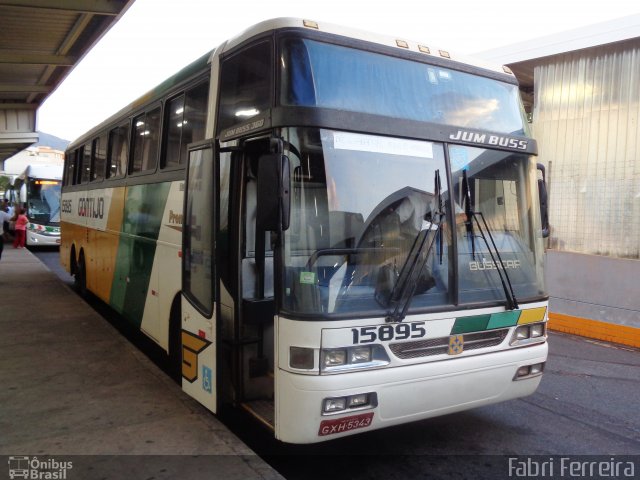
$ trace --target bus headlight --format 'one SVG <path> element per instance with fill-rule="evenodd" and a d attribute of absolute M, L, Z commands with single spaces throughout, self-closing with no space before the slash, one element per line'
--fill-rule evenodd
<path fill-rule="evenodd" d="M 321 373 L 330 373 L 349 370 L 378 367 L 383 366 L 390 363 L 388 355 L 382 345 L 373 345 L 361 346 L 338 348 L 322 349 L 320 357 L 321 361 Z"/>
<path fill-rule="evenodd" d="M 511 346 L 518 346 L 544 342 L 546 339 L 546 323 L 542 322 L 540 323 L 530 324 L 517 326 L 512 336 L 510 343 Z"/>
<path fill-rule="evenodd" d="M 371 356 L 371 348 L 368 346 L 364 347 L 357 347 L 350 349 L 350 362 L 348 362 L 352 364 L 370 362 L 372 357 Z"/>
<path fill-rule="evenodd" d="M 343 349 L 338 350 L 323 350 L 323 364 L 324 368 L 344 365 L 347 363 L 347 351 Z"/>
<path fill-rule="evenodd" d="M 532 325 L 531 326 L 530 330 L 531 338 L 535 338 L 543 336 L 545 332 L 545 324 L 543 323 L 540 323 Z"/>
<path fill-rule="evenodd" d="M 515 334 L 515 339 L 517 340 L 521 340 L 525 339 L 530 338 L 530 331 L 529 326 L 525 325 L 517 328 Z"/>

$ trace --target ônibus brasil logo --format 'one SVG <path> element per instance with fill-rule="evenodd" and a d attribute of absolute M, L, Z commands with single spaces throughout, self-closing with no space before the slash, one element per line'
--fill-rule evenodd
<path fill-rule="evenodd" d="M 51 480 L 64 480 L 68 478 L 67 473 L 73 466 L 71 461 L 61 461 L 51 458 L 44 460 L 40 460 L 36 457 L 22 456 L 9 456 L 8 462 L 9 472 L 9 476 L 11 480 L 16 479 Z"/>

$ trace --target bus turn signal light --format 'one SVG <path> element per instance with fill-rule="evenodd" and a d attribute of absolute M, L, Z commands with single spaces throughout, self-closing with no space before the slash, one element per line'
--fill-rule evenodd
<path fill-rule="evenodd" d="M 314 368 L 314 349 L 309 348 L 290 346 L 290 368 L 310 370 Z"/>

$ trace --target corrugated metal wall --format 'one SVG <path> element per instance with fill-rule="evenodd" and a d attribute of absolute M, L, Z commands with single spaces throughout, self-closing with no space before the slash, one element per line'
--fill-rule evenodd
<path fill-rule="evenodd" d="M 640 259 L 640 40 L 631 45 L 606 47 L 554 57 L 553 62 L 536 67 L 534 72 L 535 84 L 533 130 L 540 149 L 540 160 L 549 166 L 548 180 L 550 199 L 551 249 L 624 258 Z"/>

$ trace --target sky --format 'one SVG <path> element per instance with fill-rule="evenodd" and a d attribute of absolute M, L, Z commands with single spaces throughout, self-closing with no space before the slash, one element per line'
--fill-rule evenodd
<path fill-rule="evenodd" d="M 582 0 L 428 0 L 419 1 L 339 0 L 247 0 L 243 2 L 222 2 L 215 0 L 136 0 L 124 15 L 83 59 L 39 109 L 37 115 L 37 129 L 67 140 L 73 140 L 113 114 L 198 57 L 258 22 L 275 17 L 297 17 L 335 24 L 416 41 L 466 55 L 472 55 L 483 51 L 634 14 L 640 13 L 640 5 L 637 0 L 586 1 Z"/>

